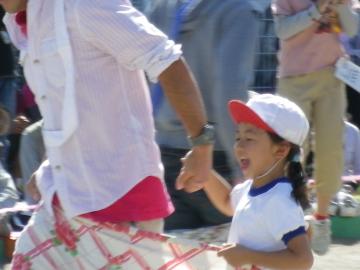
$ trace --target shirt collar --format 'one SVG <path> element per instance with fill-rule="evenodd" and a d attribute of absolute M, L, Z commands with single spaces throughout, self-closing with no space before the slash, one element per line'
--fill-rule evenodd
<path fill-rule="evenodd" d="M 274 180 L 268 183 L 263 186 L 257 188 L 255 187 L 251 187 L 249 191 L 249 195 L 253 197 L 260 195 L 265 193 L 271 189 L 279 183 L 290 183 L 290 180 L 286 177 L 283 177 L 275 179 Z"/>

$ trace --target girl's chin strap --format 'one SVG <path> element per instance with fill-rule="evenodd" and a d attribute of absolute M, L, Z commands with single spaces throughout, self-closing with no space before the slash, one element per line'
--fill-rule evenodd
<path fill-rule="evenodd" d="M 284 158 L 282 158 L 280 159 L 273 164 L 265 173 L 259 176 L 255 177 L 254 176 L 254 180 L 260 179 L 261 178 L 267 175 L 273 171 L 276 167 Z"/>

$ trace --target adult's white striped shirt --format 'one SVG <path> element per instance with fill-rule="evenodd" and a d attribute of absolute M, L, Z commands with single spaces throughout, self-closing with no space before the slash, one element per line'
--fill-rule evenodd
<path fill-rule="evenodd" d="M 27 13 L 28 21 L 28 37 L 26 45 L 14 21 L 14 16 L 8 15 L 5 20 L 14 43 L 26 51 L 24 59 L 24 69 L 27 81 L 34 92 L 44 120 L 43 128 L 48 159 L 37 172 L 40 189 L 46 205 L 50 209 L 52 195 L 56 191 L 67 214 L 70 217 L 105 208 L 121 197 L 141 180 L 150 175 L 156 176 L 162 179 L 163 173 L 159 151 L 154 139 L 154 129 L 150 96 L 143 70 L 153 82 L 167 67 L 182 55 L 180 46 L 176 45 L 157 29 L 140 13 L 133 8 L 128 0 L 51 0 L 28 1 Z M 71 87 L 65 83 L 69 81 L 65 67 L 72 67 L 75 71 L 70 74 L 74 82 L 74 94 L 64 101 Z M 64 1 L 66 22 L 60 20 L 54 5 L 60 1 Z M 58 140 L 57 136 L 62 136 L 68 125 L 76 126 L 74 130 L 65 134 L 64 141 Z M 59 37 L 58 32 L 65 29 L 70 39 L 70 43 Z M 70 44 L 71 58 L 67 55 Z M 73 65 L 69 66 L 69 60 Z"/>

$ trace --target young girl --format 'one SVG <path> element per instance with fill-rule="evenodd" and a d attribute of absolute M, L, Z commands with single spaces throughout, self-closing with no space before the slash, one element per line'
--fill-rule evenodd
<path fill-rule="evenodd" d="M 252 97 L 247 104 L 234 100 L 229 103 L 229 108 L 233 119 L 238 125 L 238 130 L 236 135 L 235 154 L 245 178 L 250 179 L 238 185 L 231 191 L 225 180 L 215 172 L 204 188 L 206 193 L 217 208 L 225 214 L 233 217 L 227 245 L 219 253 L 231 266 L 240 267 L 246 265 L 251 265 L 250 269 L 311 269 L 313 258 L 306 235 L 305 228 L 304 215 L 301 207 L 307 204 L 303 171 L 300 162 L 300 147 L 307 135 L 309 128 L 308 122 L 304 114 L 296 104 L 282 97 L 268 94 Z"/>

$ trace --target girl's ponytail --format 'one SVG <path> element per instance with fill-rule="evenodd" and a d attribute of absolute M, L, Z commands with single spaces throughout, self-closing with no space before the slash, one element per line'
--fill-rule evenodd
<path fill-rule="evenodd" d="M 310 204 L 309 203 L 307 195 L 305 175 L 301 162 L 301 152 L 300 147 L 294 144 L 291 144 L 291 148 L 289 153 L 286 159 L 288 163 L 287 168 L 286 176 L 290 179 L 293 187 L 292 195 L 296 202 L 298 202 L 302 207 L 304 209 L 308 208 Z M 277 134 L 268 132 L 271 139 L 274 143 L 280 143 L 285 140 Z"/>
<path fill-rule="evenodd" d="M 297 202 L 301 205 L 303 209 L 309 207 L 309 203 L 307 195 L 306 187 L 305 174 L 300 159 L 301 154 L 300 147 L 296 145 L 292 145 L 292 147 L 287 157 L 288 164 L 287 169 L 287 176 L 292 182 L 293 190 L 292 195 Z"/>

